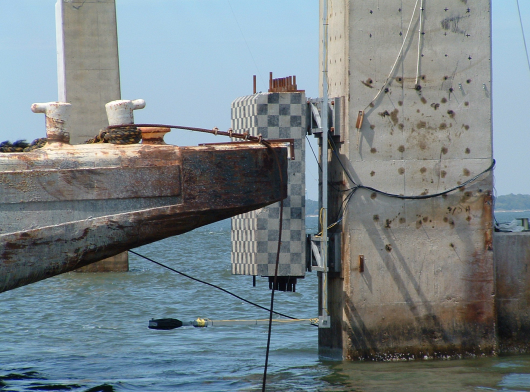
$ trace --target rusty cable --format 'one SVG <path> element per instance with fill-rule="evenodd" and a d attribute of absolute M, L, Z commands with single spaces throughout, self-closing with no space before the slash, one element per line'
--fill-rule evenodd
<path fill-rule="evenodd" d="M 262 143 L 262 139 L 261 135 L 255 136 L 250 136 L 247 132 L 243 133 L 235 133 L 231 128 L 227 131 L 221 131 L 216 127 L 212 129 L 199 128 L 195 127 L 183 126 L 176 125 L 156 124 L 131 124 L 128 126 L 141 127 L 157 127 L 177 129 L 186 130 L 205 133 L 209 133 L 215 135 L 228 136 L 228 137 L 240 139 Z M 116 125 L 112 126 L 109 126 L 105 129 L 109 130 L 123 127 L 123 125 Z"/>
<path fill-rule="evenodd" d="M 142 127 L 159 127 L 186 130 L 205 133 L 209 133 L 214 135 L 227 136 L 231 138 L 242 139 L 245 141 L 257 142 L 262 144 L 263 140 L 262 135 L 252 136 L 247 132 L 242 133 L 235 133 L 231 128 L 227 131 L 221 131 L 216 127 L 212 129 L 199 128 L 195 127 L 160 124 L 128 124 L 126 125 L 117 125 L 109 126 L 103 129 L 95 136 L 84 143 L 85 144 L 103 143 L 122 144 L 138 144 L 141 140 L 141 131 L 137 128 Z M 0 152 L 27 152 L 45 146 L 47 139 L 45 138 L 35 139 L 30 145 L 24 140 L 19 140 L 13 143 L 6 141 L 0 143 Z"/>

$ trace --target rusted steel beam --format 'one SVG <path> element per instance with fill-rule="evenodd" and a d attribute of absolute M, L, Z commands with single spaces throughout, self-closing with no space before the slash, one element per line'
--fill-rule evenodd
<path fill-rule="evenodd" d="M 113 168 L 93 168 L 46 170 L 29 170 L 4 173 L 0 171 L 0 184 L 14 184 L 2 189 L 2 203 L 13 203 L 40 202 L 63 200 L 83 200 L 118 199 L 145 197 L 179 196 L 181 192 L 181 175 L 179 166 L 168 166 L 166 167 L 124 167 L 117 170 Z"/>
<path fill-rule="evenodd" d="M 250 206 L 216 210 L 206 208 L 201 211 L 188 212 L 181 206 L 163 207 L 116 215 L 112 215 L 81 221 L 72 222 L 21 232 L 12 233 L 0 236 L 0 292 L 9 290 L 67 272 L 133 248 L 186 232 L 198 227 L 269 204 L 269 202 Z"/>
<path fill-rule="evenodd" d="M 0 231 L 0 292 L 12 289 L 72 270 L 132 248 L 189 231 L 195 228 L 276 202 L 286 197 L 287 184 L 280 179 L 287 179 L 287 149 L 282 147 L 285 143 L 267 146 L 256 143 L 211 146 L 181 147 L 165 145 L 62 145 L 55 143 L 43 149 L 28 153 L 1 154 L 0 159 L 0 199 L 3 203 L 0 216 L 3 222 L 9 221 L 8 230 Z"/>

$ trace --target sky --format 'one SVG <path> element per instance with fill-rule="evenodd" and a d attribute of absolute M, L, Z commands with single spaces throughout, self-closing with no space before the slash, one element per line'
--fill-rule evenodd
<path fill-rule="evenodd" d="M 276 77 L 297 76 L 298 87 L 305 90 L 307 97 L 318 98 L 318 33 L 319 27 L 318 0 L 116 0 L 122 99 L 144 98 L 147 108 L 134 112 L 137 123 L 162 123 L 227 130 L 230 126 L 230 104 L 234 99 L 252 93 L 252 75 L 258 75 L 258 91 L 267 91 L 269 71 Z M 34 139 L 45 136 L 44 117 L 30 112 L 31 103 L 57 100 L 57 70 L 55 35 L 55 0 L 0 0 L 0 114 L 2 121 L 0 140 Z M 526 170 L 530 157 L 530 129 L 526 115 L 530 110 L 530 71 L 527 63 L 515 0 L 492 0 L 493 34 L 493 124 L 494 156 L 496 160 L 495 185 L 497 196 L 512 193 L 530 194 L 530 170 Z M 226 141 L 217 137 L 183 131 L 173 131 L 165 138 L 168 143 L 180 145 L 193 145 L 201 142 Z M 308 198 L 317 199 L 317 169 L 310 149 L 305 153 L 309 164 L 306 177 Z M 528 45 L 530 43 L 530 0 L 519 0 Z"/>

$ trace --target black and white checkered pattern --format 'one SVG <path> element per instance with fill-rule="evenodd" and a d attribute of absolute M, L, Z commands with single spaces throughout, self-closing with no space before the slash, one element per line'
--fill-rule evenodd
<path fill-rule="evenodd" d="M 282 239 L 278 276 L 305 277 L 305 121 L 306 101 L 304 92 L 293 93 L 262 93 L 239 98 L 232 103 L 232 127 L 237 133 L 247 132 L 254 136 L 261 135 L 267 139 L 290 138 L 295 139 L 295 160 L 290 160 L 288 167 L 288 196 L 284 201 Z M 275 263 L 278 244 L 280 202 L 273 205 L 232 218 L 232 256 L 232 274 L 274 276 Z"/>

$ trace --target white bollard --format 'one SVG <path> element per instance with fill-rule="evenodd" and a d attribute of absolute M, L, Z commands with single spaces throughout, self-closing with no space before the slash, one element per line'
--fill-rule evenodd
<path fill-rule="evenodd" d="M 145 101 L 142 99 L 138 99 L 134 100 L 118 100 L 110 102 L 105 105 L 106 110 L 109 124 L 110 126 L 117 125 L 124 125 L 133 124 L 134 122 L 133 110 L 141 109 L 145 107 Z"/>
<path fill-rule="evenodd" d="M 70 115 L 71 105 L 70 103 L 60 102 L 50 102 L 46 103 L 36 103 L 32 104 L 31 109 L 34 113 L 44 113 L 46 120 L 46 135 L 49 143 L 69 143 L 70 139 L 70 135 L 68 127 L 68 120 Z"/>

